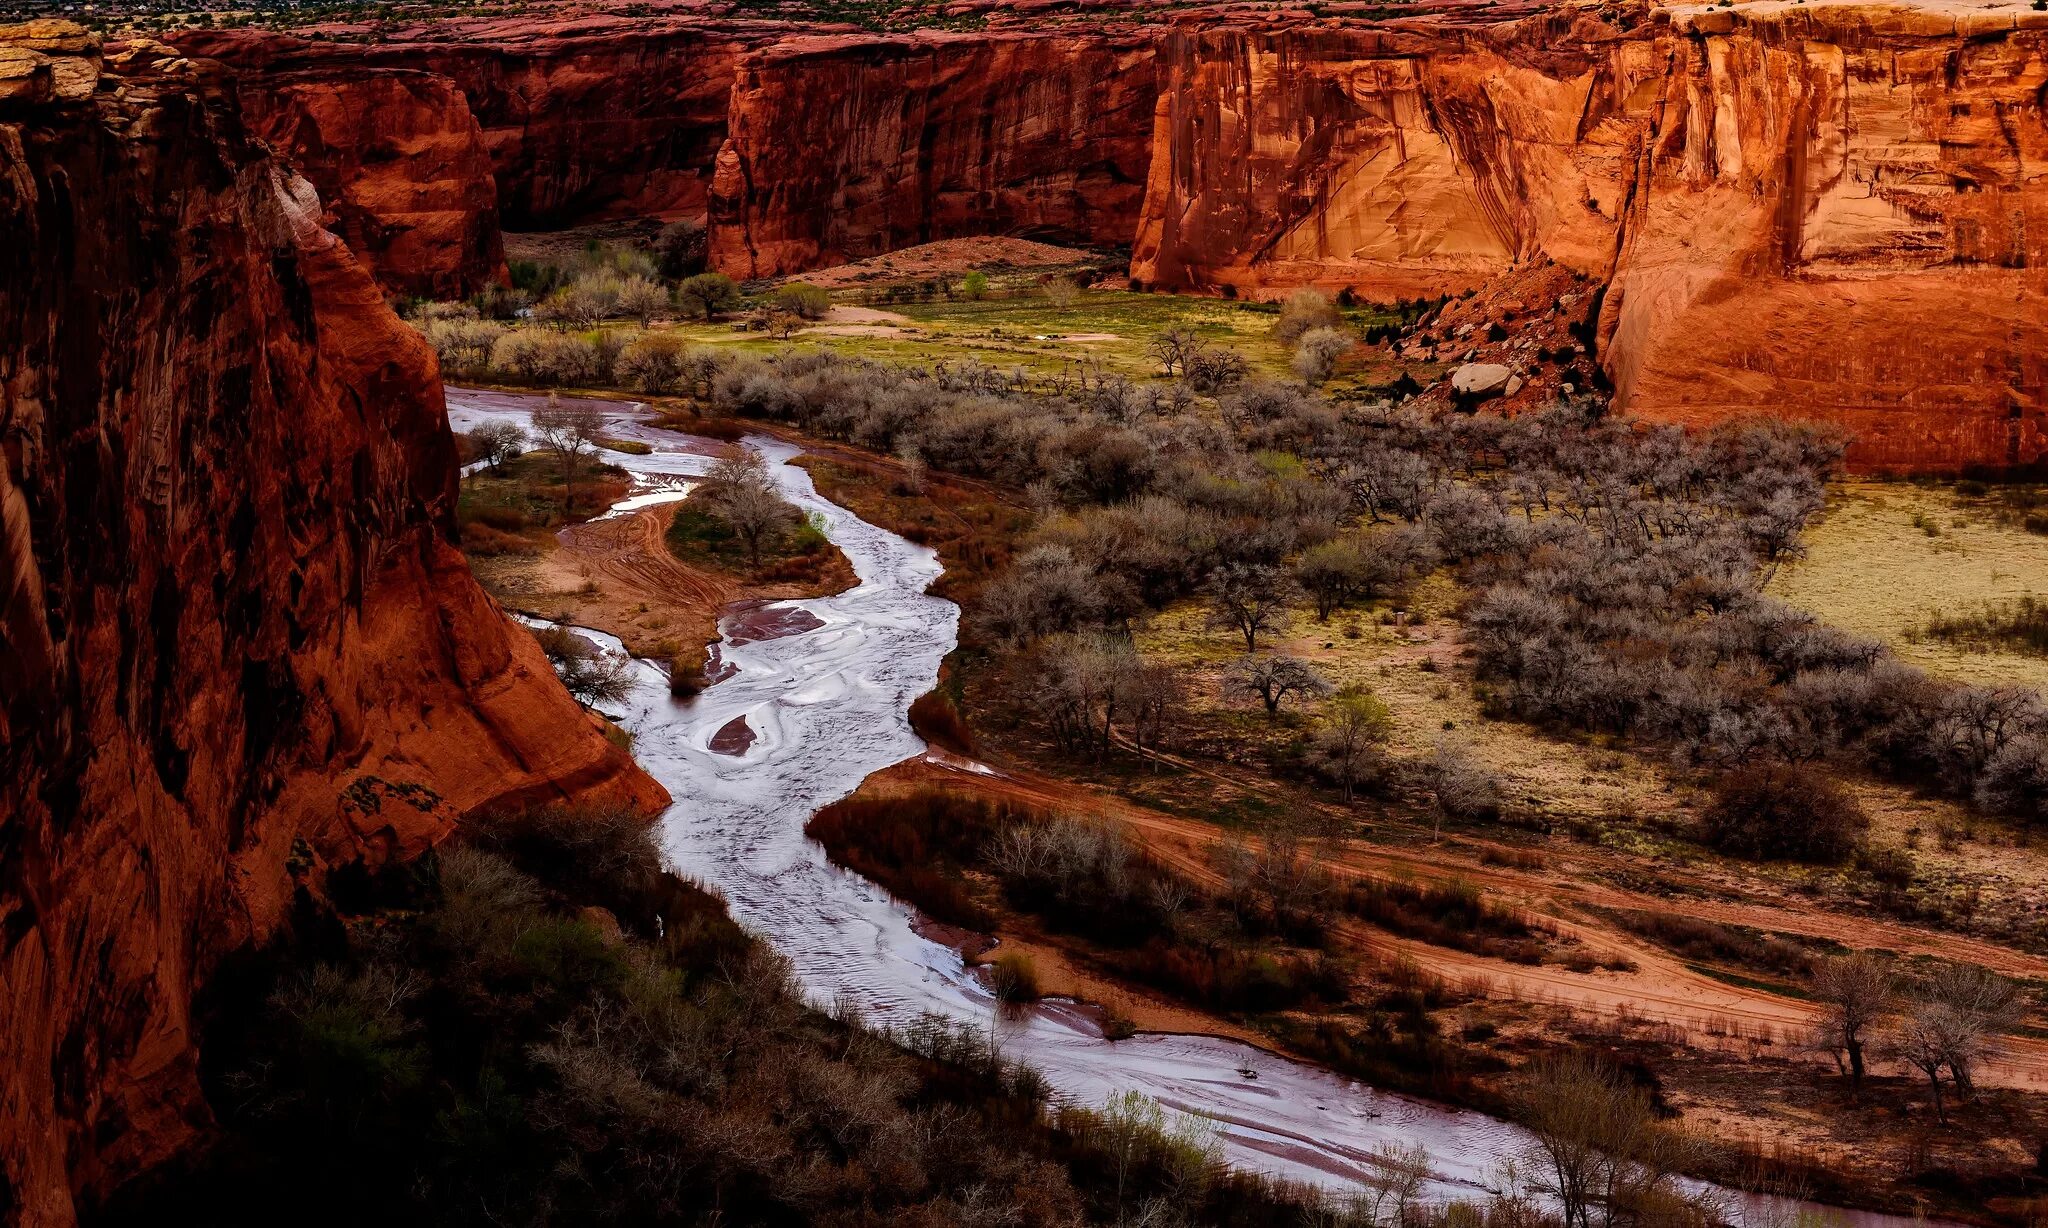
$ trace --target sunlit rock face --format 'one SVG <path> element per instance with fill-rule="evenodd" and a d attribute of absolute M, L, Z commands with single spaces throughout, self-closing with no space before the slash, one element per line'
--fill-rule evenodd
<path fill-rule="evenodd" d="M 1130 275 L 1146 286 L 1271 297 L 1307 285 L 1383 301 L 1523 284 L 1518 271 L 1552 262 L 1602 286 L 1595 358 L 1632 412 L 1696 425 L 1754 411 L 1835 420 L 1857 435 L 1851 461 L 1871 469 L 2030 464 L 2044 452 L 2044 72 L 2048 14 L 1930 11 L 1844 4 L 1776 11 L 1588 10 L 1521 5 L 1474 12 L 1446 8 L 1392 20 L 1320 19 L 1224 6 L 1152 20 L 1135 11 L 1071 20 L 993 21 L 982 31 L 881 35 L 701 16 L 467 19 L 387 32 L 373 45 L 226 31 L 181 33 L 181 46 L 218 58 L 278 97 L 264 121 L 328 199 L 332 218 L 391 288 L 467 286 L 496 272 L 489 199 L 508 226 L 551 226 L 635 213 L 706 222 L 713 266 L 739 277 L 790 274 L 939 238 L 1002 233 L 1131 249 Z M 441 83 L 366 80 L 344 88 L 356 130 L 290 84 L 313 71 L 344 78 L 421 72 Z M 490 166 L 463 152 L 465 105 Z"/>
<path fill-rule="evenodd" d="M 713 265 L 740 278 L 792 273 L 944 238 L 1000 233 L 1108 247 L 1128 243 L 1136 223 L 1151 153 L 1150 120 L 1157 88 L 1150 39 L 1131 35 L 827 37 L 780 40 L 741 59 L 735 76 L 728 137 L 719 154 L 709 213 Z"/>
<path fill-rule="evenodd" d="M 1929 468 L 2032 463 L 2043 455 L 2048 246 L 2048 132 L 2038 100 L 2048 75 L 2048 20 L 1928 16 L 1834 7 L 1749 20 L 1717 12 L 1620 31 L 1582 18 L 1539 17 L 1473 30 L 1406 22 L 1385 30 L 1184 27 L 1165 42 L 1151 178 L 1131 268 L 1134 279 L 1265 295 L 1307 284 L 1381 300 L 1463 293 L 1534 260 L 1552 260 L 1605 281 L 1600 355 L 1625 407 L 1644 416 L 1701 424 L 1754 412 L 1836 421 L 1856 434 L 1852 460 L 1868 467 Z"/>
<path fill-rule="evenodd" d="M 206 1122 L 192 1033 L 192 998 L 227 954 L 269 936 L 333 866 L 419 853 L 478 808 L 569 797 L 657 809 L 667 798 L 563 692 L 534 643 L 478 588 L 454 544 L 455 454 L 431 351 L 390 312 L 377 285 L 321 221 L 318 195 L 249 136 L 230 86 L 158 44 L 133 45 L 110 57 L 73 26 L 71 47 L 40 34 L 26 82 L 0 104 L 0 506 L 0 1037 L 0 1219 L 65 1224 L 77 1208 L 183 1147 Z"/>
<path fill-rule="evenodd" d="M 1856 433 L 1853 459 L 1869 467 L 1915 468 L 2024 464 L 2042 459 L 2048 419 L 2048 127 L 2040 99 L 2048 83 L 2048 14 L 2001 18 L 1830 8 L 1744 23 L 1709 13 L 1677 24 L 1669 70 L 1605 305 L 1606 359 L 1624 404 L 1641 413 L 1698 425 L 1741 413 L 1766 412 L 1834 420 Z"/>

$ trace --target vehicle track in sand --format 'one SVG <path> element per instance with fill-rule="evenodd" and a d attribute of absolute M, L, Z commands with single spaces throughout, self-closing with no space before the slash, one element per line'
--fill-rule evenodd
<path fill-rule="evenodd" d="M 1563 1009 L 1591 1019 L 1623 1019 L 1681 1028 L 1690 1046 L 1742 1053 L 1768 1044 L 1776 1052 L 1796 1050 L 1820 1017 L 1817 1004 L 1711 976 L 1660 947 L 1589 917 L 1588 907 L 1684 913 L 1687 917 L 1833 941 L 1847 948 L 1979 963 L 2010 977 L 2048 979 L 2048 959 L 1973 939 L 1944 935 L 1893 922 L 1793 906 L 1659 897 L 1568 874 L 1568 869 L 1518 871 L 1480 864 L 1476 857 L 1443 847 L 1420 852 L 1345 840 L 1318 843 L 1314 851 L 1325 866 L 1340 877 L 1471 882 L 1495 901 L 1522 910 L 1599 956 L 1626 958 L 1635 969 L 1580 972 L 1552 964 L 1524 965 L 1401 937 L 1354 919 L 1340 918 L 1333 927 L 1344 948 L 1381 960 L 1407 960 L 1455 986 L 1484 984 L 1489 996 Z M 1208 890 L 1226 885 L 1210 852 L 1235 834 L 1201 821 L 1171 816 L 1089 787 L 1006 765 L 989 775 L 928 756 L 878 774 L 869 786 L 889 790 L 935 785 L 1050 811 L 1098 814 L 1124 822 L 1150 853 Z M 1979 1077 L 1985 1084 L 2034 1090 L 2048 1088 L 2048 1039 L 2009 1036 Z M 1581 866 L 1599 855 L 1575 850 L 1566 859 Z"/>

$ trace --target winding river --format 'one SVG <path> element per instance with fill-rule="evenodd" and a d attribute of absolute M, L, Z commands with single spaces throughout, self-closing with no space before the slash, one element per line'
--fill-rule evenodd
<path fill-rule="evenodd" d="M 745 643 L 729 621 L 717 653 L 730 674 L 690 701 L 673 700 L 661 670 L 639 661 L 621 724 L 633 733 L 635 757 L 676 799 L 662 820 L 661 841 L 675 868 L 722 893 L 734 917 L 792 960 L 800 982 L 816 1001 L 848 1001 L 876 1023 L 905 1025 L 926 1011 L 993 1030 L 1005 1058 L 1035 1065 L 1059 1095 L 1093 1105 L 1127 1089 L 1214 1122 L 1231 1164 L 1334 1188 L 1351 1186 L 1376 1171 L 1370 1154 L 1387 1144 L 1420 1145 L 1430 1153 L 1430 1195 L 1479 1199 L 1496 1164 L 1524 1147 L 1524 1131 L 1495 1119 L 1383 1091 L 1233 1041 L 1201 1036 L 1145 1034 L 1114 1043 L 1102 1039 L 1088 1014 L 1051 1004 L 1008 1019 L 954 950 L 914 932 L 912 911 L 876 885 L 831 865 L 802 829 L 813 811 L 850 793 L 870 773 L 925 751 L 905 718 L 909 702 L 934 685 L 941 659 L 955 644 L 959 607 L 924 592 L 942 570 L 935 553 L 872 525 L 819 495 L 786 442 L 754 437 L 786 499 L 814 516 L 851 563 L 859 583 L 837 596 L 776 604 L 781 623 L 806 629 Z M 650 445 L 647 456 L 606 455 L 635 475 L 633 497 L 650 503 L 669 498 L 712 463 L 701 441 L 648 425 L 621 402 L 600 402 L 615 418 L 607 433 Z M 495 419 L 523 426 L 538 397 L 448 388 L 449 415 L 458 432 Z M 1730 1195 L 1735 1217 L 1752 1225 L 1786 1221 L 1789 1203 Z M 755 736 L 740 754 L 711 750 L 713 735 L 741 716 Z M 1833 1212 L 1854 1228 L 1901 1228 L 1913 1221 L 1867 1213 Z M 623 652 L 616 638 L 585 630 L 606 651 Z"/>

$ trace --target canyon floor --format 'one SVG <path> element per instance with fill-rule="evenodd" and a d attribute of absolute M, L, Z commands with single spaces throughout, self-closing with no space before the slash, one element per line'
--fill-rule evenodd
<path fill-rule="evenodd" d="M 1516 1062 L 1566 1037 L 1636 1056 L 1658 1072 L 1660 1092 L 1688 1127 L 1753 1154 L 1751 1161 L 1836 1190 L 1871 1181 L 1893 1207 L 1914 1201 L 1896 1177 L 1917 1165 L 2026 1165 L 2047 1118 L 2048 1048 L 2035 1026 L 2007 1041 L 1979 1078 L 1990 1090 L 1946 1132 L 1927 1132 L 1922 1091 L 1911 1078 L 1888 1073 L 1852 1100 L 1823 1056 L 1806 1047 L 1818 1015 L 1795 974 L 1756 960 L 1773 949 L 1799 959 L 1857 950 L 1889 952 L 1912 964 L 1964 959 L 2034 985 L 2048 981 L 2048 949 L 2040 923 L 2048 860 L 2026 829 L 1973 816 L 1958 804 L 1871 779 L 1853 782 L 1882 842 L 1916 850 L 1932 877 L 1893 917 L 1870 909 L 1854 876 L 1727 862 L 1680 835 L 1703 796 L 1697 776 L 1617 743 L 1546 733 L 1484 714 L 1463 656 L 1456 586 L 1438 576 L 1394 612 L 1366 607 L 1321 622 L 1303 608 L 1272 648 L 1312 661 L 1334 681 L 1367 681 L 1394 714 L 1393 754 L 1416 759 L 1452 738 L 1495 768 L 1520 817 L 1510 829 L 1434 821 L 1416 798 L 1346 803 L 1273 774 L 1259 747 L 1299 726 L 1224 697 L 1222 670 L 1239 651 L 1193 607 L 1170 608 L 1137 632 L 1146 656 L 1174 661 L 1192 681 L 1193 701 L 1169 749 L 1080 766 L 1035 736 L 1018 712 L 1019 679 L 971 656 L 951 685 L 974 740 L 971 754 L 994 771 L 961 771 L 959 754 L 940 751 L 869 778 L 856 799 L 947 793 L 1120 822 L 1148 852 L 1211 890 L 1224 887 L 1219 851 L 1260 845 L 1259 831 L 1281 814 L 1308 825 L 1314 858 L 1342 880 L 1466 886 L 1534 924 L 1547 948 L 1539 963 L 1514 963 L 1347 921 L 1337 938 L 1366 986 L 1398 969 L 1416 970 L 1452 995 L 1449 1029 L 1472 1054 Z M 2020 586 L 2044 539 L 1944 486 L 1848 482 L 1838 488 L 1805 560 L 1773 580 L 1786 598 L 1912 649 L 1909 631 L 1936 590 L 1849 582 L 1854 575 L 1927 572 L 1929 543 L 1951 543 L 1939 558 L 1981 580 L 1947 585 L 1947 601 L 1964 604 Z M 1018 496 L 972 483 L 912 493 L 899 460 L 782 431 L 814 453 L 806 461 L 822 491 L 870 519 L 935 543 L 956 567 L 947 582 L 968 584 L 1021 520 L 999 513 Z M 674 584 L 659 525 L 674 508 L 660 505 L 565 533 L 554 557 L 584 581 L 576 619 L 632 638 L 666 630 L 646 619 L 685 605 L 696 620 L 737 589 Z M 1045 991 L 1093 1003 L 1145 1030 L 1212 1033 L 1291 1052 L 1285 1018 L 1217 1014 L 1121 978 L 1092 945 L 1013 912 L 990 936 L 1035 958 Z M 1713 934 L 1724 950 L 1675 946 L 1651 923 L 1678 915 Z M 1958 671 L 1997 666 L 1975 654 L 1946 650 Z M 678 425 L 705 427 L 684 405 L 661 402 Z M 1940 516 L 1940 537 L 1918 525 Z M 961 937 L 970 956 L 987 944 Z"/>

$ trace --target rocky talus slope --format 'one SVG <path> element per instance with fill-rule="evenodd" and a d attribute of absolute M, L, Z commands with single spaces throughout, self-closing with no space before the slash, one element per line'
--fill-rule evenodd
<path fill-rule="evenodd" d="M 226 956 L 273 933 L 333 867 L 419 853 L 476 809 L 565 797 L 654 810 L 666 797 L 562 690 L 536 646 L 479 590 L 454 544 L 455 456 L 431 352 L 396 318 L 349 249 L 321 225 L 316 193 L 248 135 L 233 83 L 159 45 L 134 45 L 111 57 L 68 22 L 0 28 L 0 402 L 0 1038 L 0 1223 L 64 1224 L 114 1186 L 185 1147 L 207 1123 L 192 1035 L 194 996 Z"/>

